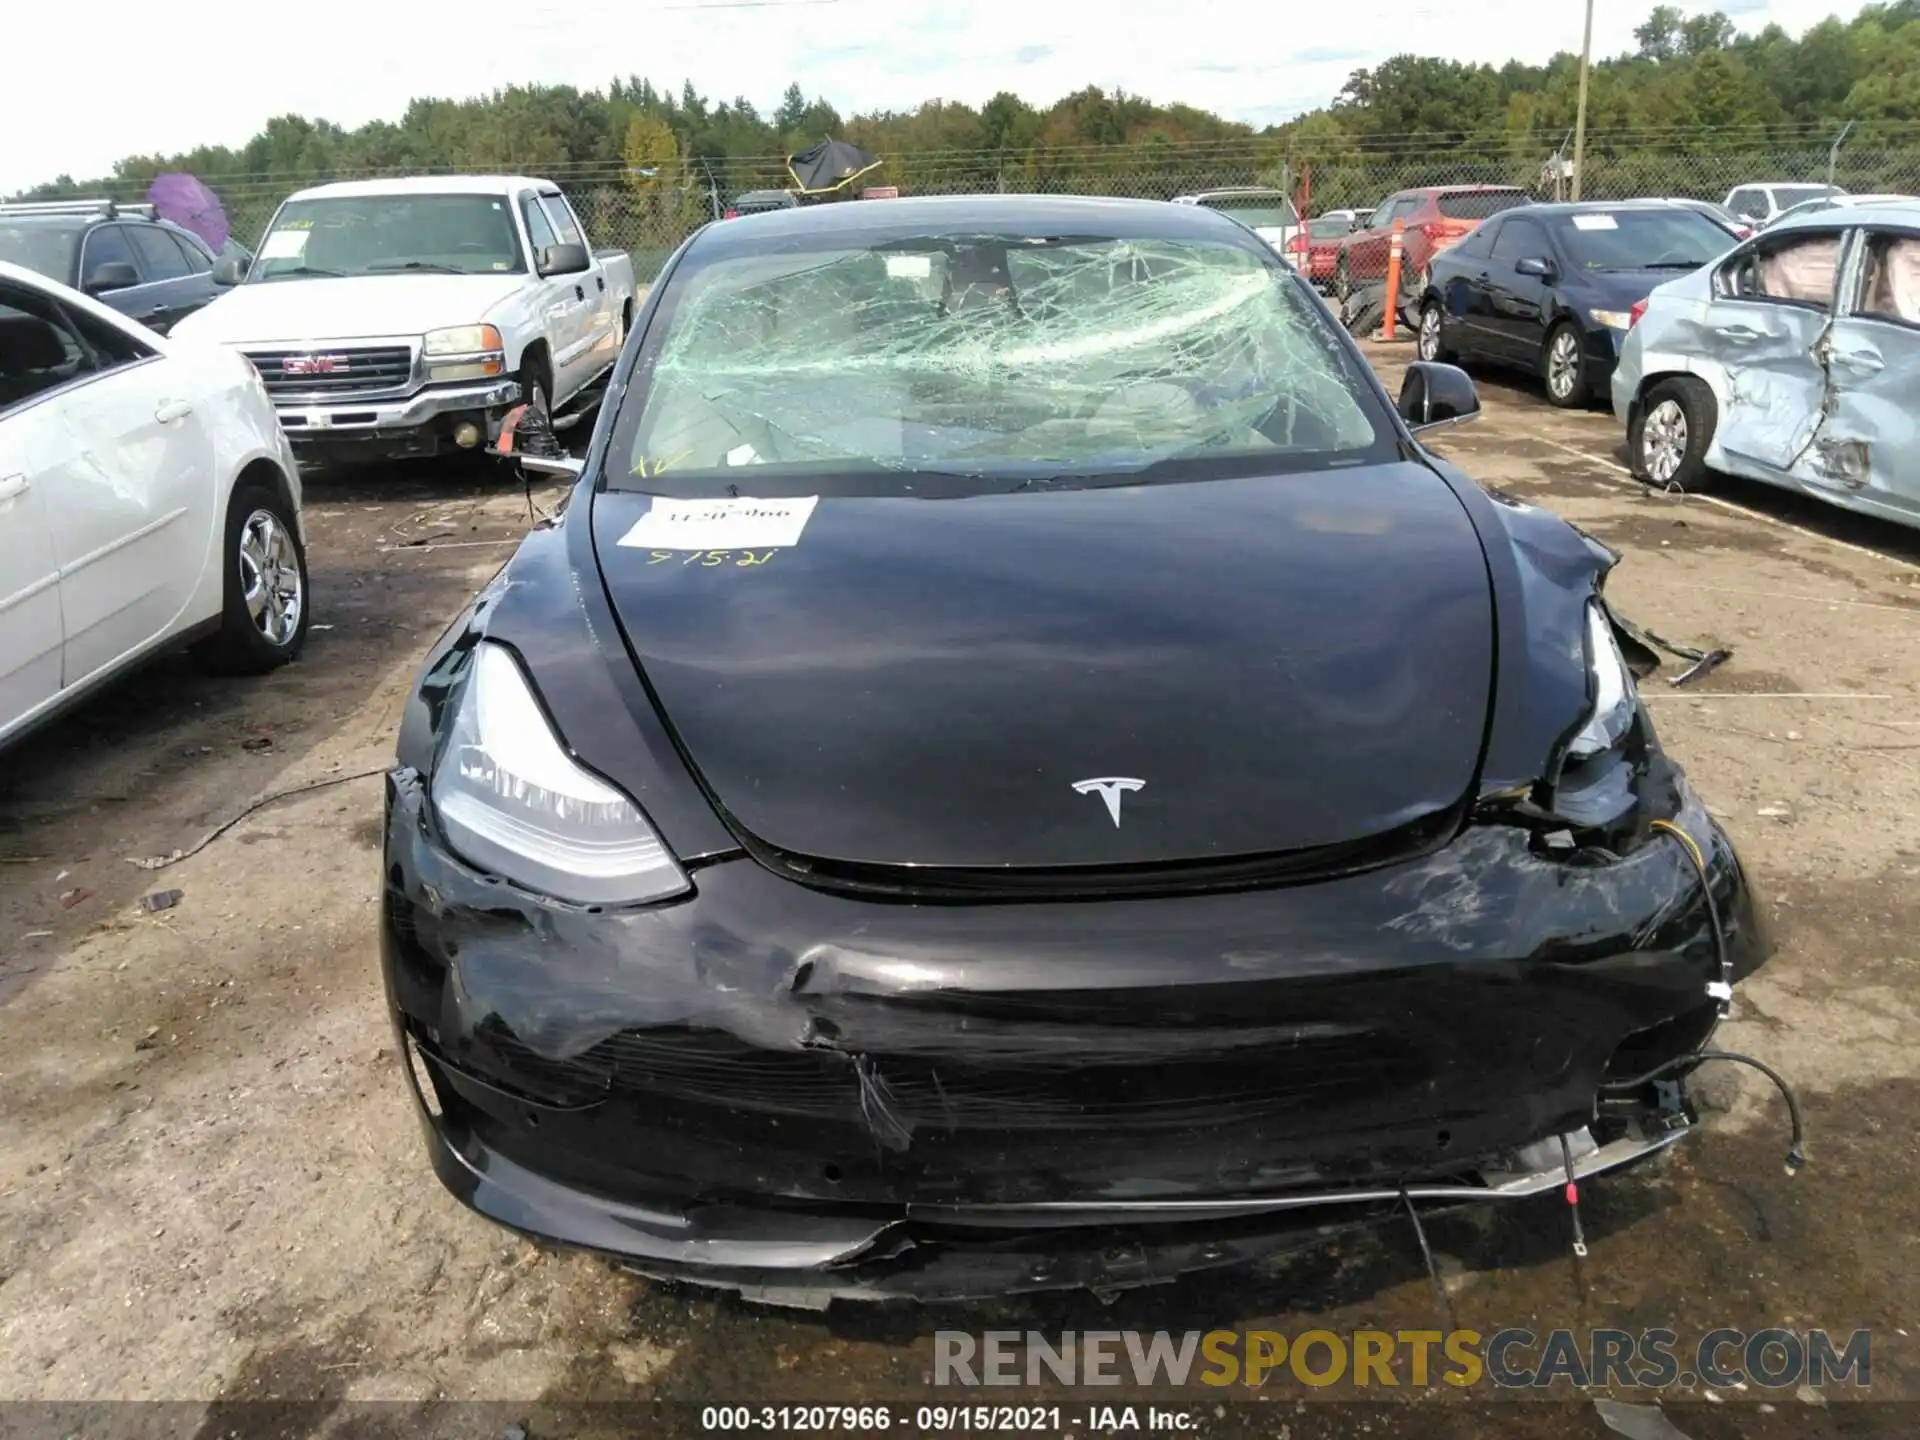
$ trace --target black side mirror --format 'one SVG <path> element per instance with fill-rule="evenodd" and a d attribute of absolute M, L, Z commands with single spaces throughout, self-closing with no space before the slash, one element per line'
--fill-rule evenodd
<path fill-rule="evenodd" d="M 591 264 L 591 258 L 585 246 L 580 244 L 556 244 L 542 248 L 537 257 L 536 269 L 541 276 L 549 276 L 576 273 L 587 270 Z"/>
<path fill-rule="evenodd" d="M 1535 277 L 1550 282 L 1555 278 L 1556 268 L 1551 260 L 1541 257 L 1525 257 L 1515 261 L 1515 271 L 1518 275 Z"/>
<path fill-rule="evenodd" d="M 93 295 L 134 287 L 140 283 L 139 274 L 132 264 L 125 262 L 107 262 L 95 266 L 85 277 L 82 288 L 85 293 Z"/>
<path fill-rule="evenodd" d="M 227 255 L 216 260 L 211 271 L 211 280 L 216 286 L 227 287 L 238 285 L 244 281 L 250 269 L 248 262 L 238 255 Z"/>
<path fill-rule="evenodd" d="M 1398 412 L 1412 430 L 1418 432 L 1466 422 L 1480 416 L 1481 408 L 1474 381 L 1458 366 L 1428 361 L 1415 361 L 1408 365 L 1397 405 Z"/>

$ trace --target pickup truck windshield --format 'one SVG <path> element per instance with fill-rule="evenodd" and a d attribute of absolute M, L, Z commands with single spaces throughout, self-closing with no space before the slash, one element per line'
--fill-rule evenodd
<path fill-rule="evenodd" d="M 614 485 L 736 485 L 756 465 L 755 483 L 791 475 L 900 473 L 903 494 L 913 473 L 1038 481 L 1130 475 L 1170 461 L 1285 471 L 1353 461 L 1380 446 L 1384 435 L 1318 304 L 1259 257 L 1236 245 L 1147 239 L 958 235 L 924 237 L 872 249 L 777 251 L 710 262 L 667 288 L 647 385 L 629 392 L 612 439 Z"/>
<path fill-rule="evenodd" d="M 317 276 L 331 277 L 418 273 L 487 274 L 518 273 L 525 267 L 508 200 L 504 196 L 445 194 L 383 194 L 293 201 L 282 207 L 263 242 L 248 283 Z"/>

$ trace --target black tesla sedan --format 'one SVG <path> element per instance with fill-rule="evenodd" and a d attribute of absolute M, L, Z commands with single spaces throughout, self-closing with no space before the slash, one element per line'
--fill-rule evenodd
<path fill-rule="evenodd" d="M 1496 216 L 1433 260 L 1419 308 L 1418 354 L 1426 361 L 1488 361 L 1525 368 L 1542 377 L 1550 403 L 1577 408 L 1604 394 L 1636 306 L 1654 287 L 1718 258 L 1737 243 L 1730 230 L 1688 202 L 1654 200 L 1637 202 L 1542 204 Z"/>
<path fill-rule="evenodd" d="M 1613 554 L 1546 512 L 1493 497 L 1421 445 L 1419 432 L 1477 411 L 1470 381 L 1451 366 L 1414 365 L 1397 409 L 1304 280 L 1244 227 L 1200 207 L 998 195 L 786 210 L 702 230 L 672 258 L 635 325 L 583 462 L 528 461 L 580 473 L 559 523 L 535 531 L 434 648 L 407 708 L 388 790 L 382 939 L 391 1008 L 438 1174 L 470 1206 L 518 1231 L 612 1254 L 635 1269 L 808 1304 L 839 1296 L 946 1298 L 1067 1285 L 1114 1289 L 1270 1252 L 1310 1217 L 1541 1194 L 1658 1151 L 1692 1124 L 1680 1076 L 1767 945 L 1734 852 L 1659 744 L 1633 680 L 1647 656 L 1601 598 Z"/>

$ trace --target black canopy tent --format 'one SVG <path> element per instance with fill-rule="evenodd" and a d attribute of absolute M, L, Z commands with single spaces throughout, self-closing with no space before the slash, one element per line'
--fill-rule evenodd
<path fill-rule="evenodd" d="M 880 166 L 883 161 L 849 142 L 829 139 L 788 157 L 788 168 L 797 194 L 806 202 L 845 197 L 854 183 Z"/>

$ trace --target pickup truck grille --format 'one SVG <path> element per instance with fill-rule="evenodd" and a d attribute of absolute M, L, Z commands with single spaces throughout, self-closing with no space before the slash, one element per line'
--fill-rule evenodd
<path fill-rule="evenodd" d="M 284 349 L 243 352 L 258 370 L 269 396 L 315 398 L 351 397 L 401 390 L 409 383 L 415 367 L 411 348 L 404 345 L 378 346 L 322 346 L 309 349 Z"/>

